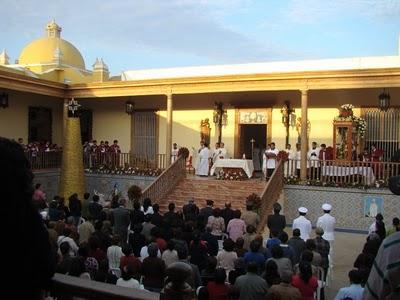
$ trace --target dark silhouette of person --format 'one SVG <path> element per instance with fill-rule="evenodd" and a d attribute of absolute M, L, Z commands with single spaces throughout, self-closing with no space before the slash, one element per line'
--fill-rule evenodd
<path fill-rule="evenodd" d="M 44 291 L 50 287 L 50 282 L 55 270 L 55 253 L 52 253 L 47 230 L 39 213 L 35 207 L 32 200 L 33 192 L 33 174 L 31 171 L 30 165 L 24 154 L 23 150 L 19 144 L 13 141 L 0 137 L 0 186 L 2 205 L 0 216 L 1 226 L 3 229 L 3 241 L 8 241 L 8 247 L 1 247 L 2 251 L 7 253 L 1 253 L 1 257 L 5 258 L 5 263 L 13 264 L 7 270 L 7 275 L 2 278 L 2 285 L 8 289 L 14 299 L 43 299 Z M 25 279 L 20 286 L 14 286 L 20 277 L 21 279 L 21 273 Z"/>

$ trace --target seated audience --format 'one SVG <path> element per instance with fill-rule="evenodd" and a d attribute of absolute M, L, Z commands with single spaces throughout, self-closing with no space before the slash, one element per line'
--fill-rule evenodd
<path fill-rule="evenodd" d="M 134 278 L 134 270 L 132 266 L 131 265 L 127 265 L 122 271 L 121 276 L 122 277 L 118 279 L 116 283 L 117 286 L 140 289 L 144 289 L 143 285 L 140 284 L 139 281 Z"/>
<path fill-rule="evenodd" d="M 303 299 L 299 289 L 291 285 L 291 284 L 293 273 L 287 271 L 282 272 L 281 281 L 279 284 L 275 284 L 270 287 L 268 291 L 266 299 L 270 299 L 273 294 L 277 295 L 277 299 L 284 300 L 301 300 Z"/>
<path fill-rule="evenodd" d="M 292 285 L 297 288 L 298 288 L 304 300 L 314 300 L 314 294 L 316 291 L 318 286 L 318 282 L 317 277 L 316 277 L 312 275 L 312 271 L 311 264 L 307 262 L 302 261 L 301 263 L 300 261 L 299 268 L 300 274 L 296 275 L 293 276 L 292 281 Z"/>
<path fill-rule="evenodd" d="M 348 273 L 350 284 L 350 286 L 348 287 L 341 288 L 335 298 L 335 300 L 344 300 L 348 299 L 357 300 L 361 300 L 363 299 L 363 295 L 364 289 L 361 285 L 362 279 L 362 274 L 357 270 L 352 270 Z"/>
<path fill-rule="evenodd" d="M 214 280 L 207 283 L 207 289 L 209 296 L 209 300 L 229 300 L 230 288 L 229 284 L 225 282 L 226 278 L 226 272 L 225 270 L 221 268 L 217 268 L 215 272 Z"/>

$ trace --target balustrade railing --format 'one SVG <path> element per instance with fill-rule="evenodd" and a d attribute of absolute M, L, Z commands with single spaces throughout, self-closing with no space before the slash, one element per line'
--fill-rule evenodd
<path fill-rule="evenodd" d="M 130 153 L 84 153 L 84 165 L 85 169 L 94 168 L 98 168 L 104 166 L 112 169 L 114 168 L 118 168 L 137 167 L 143 169 L 165 169 L 166 165 L 166 159 L 165 154 L 156 154 L 155 157 L 137 155 Z"/>
<path fill-rule="evenodd" d="M 273 205 L 279 198 L 282 191 L 284 185 L 283 168 L 283 162 L 279 161 L 273 173 L 269 179 L 260 197 L 261 199 L 261 205 L 259 214 L 260 216 L 260 222 L 257 229 L 258 232 L 262 232 L 264 230 L 267 220 L 267 216 L 271 213 Z"/>
<path fill-rule="evenodd" d="M 167 196 L 167 195 L 178 183 L 182 179 L 186 177 L 186 159 L 182 156 L 181 156 L 167 168 L 161 174 L 155 181 L 142 192 L 142 199 L 146 198 L 150 198 L 153 202 L 157 202 Z"/>
<path fill-rule="evenodd" d="M 55 299 L 65 300 L 76 299 L 82 299 L 105 300 L 158 300 L 161 296 L 157 293 L 149 292 L 145 290 L 127 288 L 109 284 L 89 280 L 56 273 L 52 280 L 52 285 L 51 289 L 52 295 Z"/>
<path fill-rule="evenodd" d="M 307 164 L 307 180 L 324 184 L 353 185 L 384 185 L 390 177 L 400 175 L 400 163 L 386 162 L 374 162 L 352 161 L 341 161 L 335 160 L 315 161 L 310 160 Z M 288 184 L 298 179 L 300 175 L 300 160 L 289 160 L 283 163 L 284 170 L 283 174 Z"/>
<path fill-rule="evenodd" d="M 62 156 L 62 152 L 58 151 L 51 151 L 47 152 L 44 151 L 40 152 L 25 152 L 26 157 L 29 161 L 31 165 L 32 170 L 50 169 L 59 168 L 61 167 Z"/>
<path fill-rule="evenodd" d="M 136 167 L 142 169 L 160 169 L 164 170 L 166 167 L 166 154 L 156 154 L 155 157 L 140 156 L 129 153 L 84 153 L 83 157 L 84 161 L 84 169 L 105 167 L 110 169 L 121 168 Z M 32 170 L 53 169 L 61 167 L 62 157 L 62 152 L 58 151 L 54 152 L 50 151 L 51 152 L 39 152 L 35 153 L 31 152 L 26 152 L 26 157 L 30 162 Z"/>

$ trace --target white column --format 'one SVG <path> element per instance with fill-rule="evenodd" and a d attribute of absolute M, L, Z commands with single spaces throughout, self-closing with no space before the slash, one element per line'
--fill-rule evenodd
<path fill-rule="evenodd" d="M 307 178 L 307 153 L 308 149 L 307 122 L 308 98 L 308 90 L 301 90 L 301 161 L 300 168 L 301 166 L 300 175 L 301 180 L 306 180 Z"/>
<path fill-rule="evenodd" d="M 173 114 L 173 98 L 172 93 L 168 93 L 167 96 L 167 121 L 166 142 L 166 167 L 168 167 L 171 163 L 171 159 L 172 139 L 172 134 Z"/>

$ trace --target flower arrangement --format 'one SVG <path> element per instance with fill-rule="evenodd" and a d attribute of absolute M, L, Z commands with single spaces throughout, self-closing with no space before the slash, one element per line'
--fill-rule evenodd
<path fill-rule="evenodd" d="M 288 177 L 286 177 L 284 178 L 285 184 L 293 185 L 297 185 L 301 182 L 299 177 L 297 176 L 292 175 Z"/>
<path fill-rule="evenodd" d="M 288 161 L 289 155 L 289 153 L 283 150 L 282 150 L 278 152 L 277 159 L 278 161 L 282 160 L 284 161 Z"/>
<path fill-rule="evenodd" d="M 140 198 L 142 194 L 142 190 L 139 186 L 135 185 L 132 185 L 128 190 L 128 192 L 127 192 L 129 200 L 134 201 L 140 200 Z"/>
<path fill-rule="evenodd" d="M 238 168 L 223 168 L 217 173 L 216 178 L 216 179 L 221 180 L 243 180 L 247 179 L 247 176 L 242 169 Z"/>
<path fill-rule="evenodd" d="M 353 122 L 355 126 L 355 131 L 360 138 L 364 138 L 366 131 L 367 127 L 367 123 L 365 119 L 360 117 L 358 117 L 353 114 L 353 110 L 354 106 L 351 104 L 343 104 L 339 109 L 339 116 L 335 117 L 336 122 L 337 121 L 346 121 Z"/>
<path fill-rule="evenodd" d="M 246 199 L 246 206 L 252 206 L 253 208 L 253 210 L 258 211 L 261 206 L 261 200 L 260 196 L 254 193 L 251 193 Z"/>
<path fill-rule="evenodd" d="M 90 168 L 85 170 L 86 173 L 99 174 L 121 175 L 143 176 L 157 177 L 158 176 L 162 173 L 162 170 L 157 168 L 150 168 L 128 167 L 110 167 L 105 165 L 101 165 L 99 166 Z"/>
<path fill-rule="evenodd" d="M 185 147 L 181 147 L 180 149 L 179 147 L 178 153 L 178 157 L 181 156 L 183 156 L 184 159 L 187 159 L 189 156 L 189 150 Z"/>

